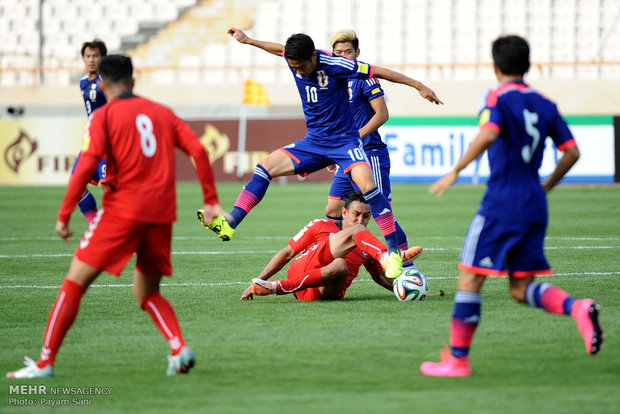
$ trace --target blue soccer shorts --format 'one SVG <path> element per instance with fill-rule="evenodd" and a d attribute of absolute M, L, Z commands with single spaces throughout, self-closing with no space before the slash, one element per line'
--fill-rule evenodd
<path fill-rule="evenodd" d="M 493 218 L 476 215 L 472 220 L 465 239 L 460 260 L 459 267 L 463 270 L 487 276 L 498 276 L 509 275 L 516 278 L 523 278 L 538 275 L 551 274 L 552 271 L 544 255 L 544 242 L 547 220 L 534 222 Z"/>
<path fill-rule="evenodd" d="M 99 162 L 96 169 L 93 174 L 89 182 L 94 185 L 97 185 L 99 182 L 104 183 L 106 182 L 106 161 L 102 158 Z M 76 167 L 81 155 L 81 150 L 75 161 L 71 171 L 71 175 L 72 175 Z"/>
<path fill-rule="evenodd" d="M 367 150 L 366 154 L 372 170 L 375 183 L 382 193 L 385 195 L 389 202 L 392 200 L 390 178 L 390 163 L 389 152 L 385 147 L 381 149 Z M 341 200 L 345 200 L 350 192 L 355 191 L 359 191 L 359 189 L 352 181 L 349 175 L 344 173 L 339 167 L 334 176 L 328 195 L 329 198 Z"/>
<path fill-rule="evenodd" d="M 279 149 L 284 152 L 290 157 L 294 164 L 296 174 L 304 177 L 329 165 L 335 163 L 346 173 L 359 164 L 365 164 L 370 166 L 359 137 L 350 136 L 330 141 L 314 139 L 310 137 L 306 137 L 294 143 Z"/>

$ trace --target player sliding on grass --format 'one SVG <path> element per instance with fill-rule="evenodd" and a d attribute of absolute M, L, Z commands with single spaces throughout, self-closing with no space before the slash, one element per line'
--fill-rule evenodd
<path fill-rule="evenodd" d="M 402 267 L 393 215 L 388 200 L 375 184 L 372 172 L 361 144 L 359 133 L 354 124 L 348 102 L 347 81 L 352 78 L 369 79 L 373 76 L 408 85 L 419 90 L 423 97 L 436 104 L 441 103 L 432 91 L 419 82 L 399 73 L 315 49 L 312 39 L 304 34 L 295 34 L 288 38 L 285 45 L 253 39 L 237 28 L 230 28 L 228 33 L 241 43 L 252 45 L 278 56 L 284 56 L 293 75 L 300 95 L 306 120 L 307 134 L 305 138 L 273 152 L 256 166 L 253 177 L 243 189 L 230 213 L 211 222 L 202 220 L 204 225 L 214 231 L 224 240 L 228 240 L 233 236 L 235 229 L 245 217 L 263 198 L 273 177 L 297 174 L 304 176 L 335 163 L 354 181 L 368 202 L 373 216 L 388 246 L 389 255 L 386 276 L 392 278 L 399 277 Z"/>
<path fill-rule="evenodd" d="M 273 293 L 280 295 L 293 293 L 298 300 L 311 301 L 322 299 L 342 299 L 346 291 L 356 277 L 362 264 L 364 265 L 376 283 L 392 292 L 393 280 L 386 278 L 384 270 L 386 265 L 387 251 L 386 246 L 375 237 L 366 227 L 371 217 L 370 208 L 361 192 L 353 192 L 348 195 L 345 205 L 342 209 L 343 222 L 337 222 L 330 220 L 314 220 L 304 227 L 299 233 L 289 240 L 288 245 L 274 256 L 263 271 L 242 294 L 240 300 L 251 299 L 253 295 L 268 295 Z M 275 281 L 266 281 L 278 272 L 300 252 L 304 253 L 293 260 L 287 271 L 287 279 Z M 420 254 L 422 249 L 419 245 L 402 252 L 402 260 L 412 260 Z"/>
<path fill-rule="evenodd" d="M 133 284 L 134 294 L 142 309 L 148 313 L 171 346 L 167 374 L 185 373 L 194 365 L 195 357 L 190 347 L 185 344 L 173 306 L 158 292 L 162 275 L 172 275 L 170 256 L 172 223 L 176 218 L 175 159 L 175 146 L 192 156 L 202 185 L 205 216 L 212 218 L 222 213 L 215 188 L 212 171 L 205 149 L 191 129 L 168 108 L 133 94 L 133 68 L 129 56 L 112 55 L 103 59 L 100 66 L 102 80 L 101 86 L 109 102 L 105 107 L 93 114 L 86 129 L 81 158 L 70 182 L 58 216 L 56 231 L 65 242 L 73 233 L 68 226 L 70 216 L 99 160 L 105 155 L 108 162 L 108 186 L 103 198 L 103 205 L 80 241 L 56 302 L 50 312 L 40 358 L 35 362 L 26 357 L 26 367 L 7 374 L 8 378 L 32 378 L 53 376 L 53 365 L 61 343 L 77 315 L 82 297 L 88 287 L 103 270 L 118 276 L 133 254 L 137 253 Z"/>
<path fill-rule="evenodd" d="M 452 171 L 432 185 L 429 192 L 441 195 L 455 182 L 460 171 L 487 150 L 491 172 L 486 193 L 467 233 L 459 265 L 461 272 L 456 293 L 450 333 L 450 349 L 443 349 L 440 363 L 426 362 L 421 365 L 421 371 L 428 376 L 469 376 L 471 372 L 468 360 L 469 349 L 481 315 L 481 289 L 487 276 L 509 275 L 509 291 L 515 300 L 554 314 L 571 315 L 584 339 L 587 354 L 595 354 L 601 349 L 603 333 L 598 321 L 599 307 L 592 299 L 576 300 L 561 289 L 548 283 L 538 284 L 534 279 L 535 275 L 553 273 L 544 255 L 543 245 L 548 218 L 546 195 L 572 167 L 579 157 L 579 152 L 568 126 L 558 112 L 556 105 L 525 84 L 523 78 L 530 66 L 528 42 L 517 36 L 505 36 L 495 40 L 492 46 L 495 74 L 501 85 L 487 93 L 485 106 L 480 115 L 481 130 Z M 565 152 L 552 174 L 540 184 L 538 172 L 543 158 L 544 142 L 547 136 L 551 137 L 558 149 Z"/>

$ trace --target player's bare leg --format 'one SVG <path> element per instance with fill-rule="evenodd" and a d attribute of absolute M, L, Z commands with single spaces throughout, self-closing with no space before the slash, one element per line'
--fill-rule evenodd
<path fill-rule="evenodd" d="M 359 187 L 363 194 L 371 209 L 371 213 L 385 239 L 389 254 L 388 261 L 388 265 L 385 272 L 388 278 L 397 278 L 402 272 L 402 259 L 400 256 L 394 217 L 389 202 L 385 196 L 375 184 L 371 168 L 365 163 L 361 163 L 354 166 L 350 172 L 351 178 L 355 184 Z"/>
<path fill-rule="evenodd" d="M 153 321 L 162 334 L 169 342 L 171 349 L 171 355 L 168 356 L 168 364 L 167 375 L 174 375 L 180 373 L 187 373 L 195 364 L 195 357 L 193 351 L 184 341 L 179 323 L 173 308 L 171 304 L 160 294 L 159 290 L 160 280 L 162 276 L 159 274 L 146 274 L 136 269 L 134 272 L 134 284 L 133 288 L 135 296 L 142 309 L 148 313 L 152 317 Z"/>
<path fill-rule="evenodd" d="M 345 201 L 343 200 L 333 198 L 329 198 L 325 209 L 326 213 L 326 217 L 331 220 L 338 221 L 342 221 L 342 209 L 345 205 Z"/>

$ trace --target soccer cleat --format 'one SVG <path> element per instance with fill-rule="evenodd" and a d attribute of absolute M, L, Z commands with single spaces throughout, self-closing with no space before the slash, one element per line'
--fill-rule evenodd
<path fill-rule="evenodd" d="M 195 366 L 195 356 L 191 347 L 185 345 L 177 355 L 168 355 L 168 368 L 166 373 L 170 376 L 175 375 L 180 373 L 184 374 L 188 373 L 191 368 Z"/>
<path fill-rule="evenodd" d="M 252 291 L 253 295 L 262 296 L 270 295 L 275 293 L 275 288 L 274 283 L 257 278 L 253 278 L 252 281 Z"/>
<path fill-rule="evenodd" d="M 385 276 L 392 279 L 396 278 L 400 276 L 402 272 L 402 265 L 403 261 L 401 256 L 399 252 L 391 252 L 387 257 L 387 258 L 381 261 L 382 266 L 385 270 Z"/>
<path fill-rule="evenodd" d="M 440 353 L 441 358 L 441 362 L 425 362 L 421 364 L 420 369 L 423 374 L 428 376 L 443 377 L 463 377 L 472 375 L 468 360 L 469 356 L 458 358 L 452 355 L 449 348 L 445 347 Z"/>
<path fill-rule="evenodd" d="M 575 301 L 571 312 L 571 316 L 576 322 L 579 330 L 584 339 L 587 353 L 594 355 L 601 349 L 603 341 L 604 335 L 598 319 L 598 315 L 600 311 L 600 306 L 591 299 L 584 299 Z"/>
<path fill-rule="evenodd" d="M 202 225 L 206 228 L 211 230 L 217 234 L 219 238 L 223 241 L 229 241 L 233 236 L 236 230 L 231 227 L 226 218 L 222 215 L 220 215 L 214 219 L 209 223 L 205 222 L 204 214 L 204 210 L 201 209 L 197 211 L 197 216 Z"/>
<path fill-rule="evenodd" d="M 421 255 L 423 248 L 420 246 L 414 246 L 401 253 L 401 257 L 403 262 L 411 262 L 416 259 Z M 408 266 L 413 265 L 413 263 L 409 263 Z M 403 267 L 405 267 L 405 264 L 403 264 Z"/>
<path fill-rule="evenodd" d="M 26 367 L 20 369 L 15 371 L 9 372 L 6 375 L 7 378 L 14 378 L 18 379 L 25 378 L 38 378 L 53 377 L 54 375 L 53 368 L 52 364 L 42 368 L 37 367 L 37 362 L 26 356 L 25 355 L 23 362 Z"/>

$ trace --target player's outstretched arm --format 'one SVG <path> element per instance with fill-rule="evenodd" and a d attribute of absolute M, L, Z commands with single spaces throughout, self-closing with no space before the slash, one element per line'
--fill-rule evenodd
<path fill-rule="evenodd" d="M 444 104 L 436 95 L 433 90 L 430 89 L 421 82 L 411 78 L 399 72 L 378 66 L 374 66 L 374 76 L 381 79 L 387 80 L 391 82 L 403 84 L 411 87 L 417 90 L 422 97 L 432 103 L 439 104 Z"/>
<path fill-rule="evenodd" d="M 294 250 L 288 245 L 275 254 L 258 277 L 263 280 L 267 280 L 281 270 L 295 255 Z M 244 300 L 253 299 L 251 284 L 243 293 L 240 298 L 240 300 Z"/>
<path fill-rule="evenodd" d="M 257 47 L 270 53 L 281 57 L 284 52 L 284 46 L 281 44 L 273 42 L 262 41 L 251 38 L 240 29 L 234 27 L 230 27 L 227 33 L 232 37 L 242 44 L 246 44 Z"/>
<path fill-rule="evenodd" d="M 545 180 L 541 183 L 546 193 L 548 193 L 564 176 L 572 167 L 580 157 L 580 153 L 577 146 L 573 144 L 573 146 L 566 148 L 562 157 L 558 162 L 552 174 Z"/>
<path fill-rule="evenodd" d="M 430 187 L 429 192 L 430 194 L 437 194 L 440 198 L 446 191 L 456 180 L 461 170 L 465 168 L 471 162 L 479 157 L 498 137 L 498 132 L 492 129 L 488 128 L 480 131 L 479 133 L 456 164 L 453 170 L 437 181 Z"/>
<path fill-rule="evenodd" d="M 393 287 L 394 279 L 390 279 L 385 276 L 385 272 L 381 272 L 380 274 L 371 274 L 371 276 L 374 282 L 381 286 L 390 291 L 392 291 Z"/>

